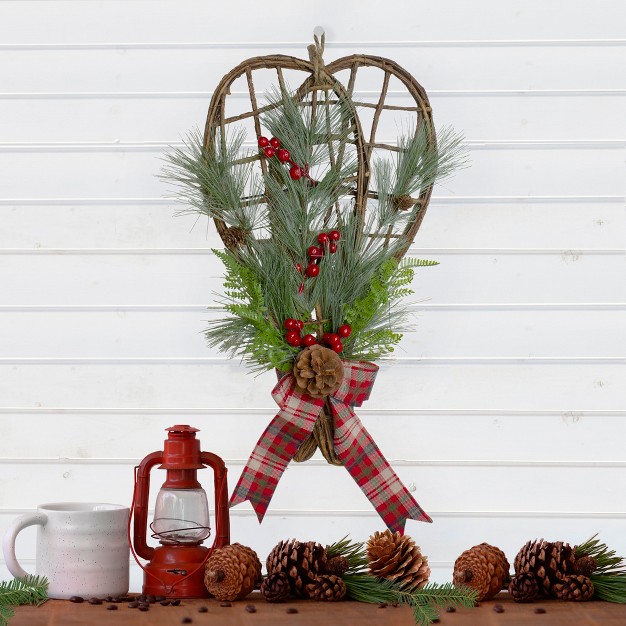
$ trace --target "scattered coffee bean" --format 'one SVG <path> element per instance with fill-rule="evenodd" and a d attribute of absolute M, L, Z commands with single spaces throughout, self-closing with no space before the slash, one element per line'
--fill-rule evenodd
<path fill-rule="evenodd" d="M 446 612 L 451 613 L 452 613 L 456 612 L 456 608 L 452 606 L 448 606 L 446 609 Z"/>
<path fill-rule="evenodd" d="M 106 602 L 111 602 L 113 601 L 113 597 L 111 596 L 107 596 L 105 599 Z"/>
<path fill-rule="evenodd" d="M 388 605 L 387 602 L 379 602 L 378 604 L 378 608 L 385 609 L 383 608 L 387 608 Z"/>
<path fill-rule="evenodd" d="M 198 608 L 198 612 L 201 613 L 206 613 L 208 612 L 208 608 L 206 606 L 202 606 Z"/>
<path fill-rule="evenodd" d="M 179 606 L 181 602 L 181 600 L 179 599 L 173 599 L 175 600 L 171 600 L 170 603 L 173 606 Z"/>
<path fill-rule="evenodd" d="M 100 605 L 104 602 L 100 599 L 95 597 L 93 597 L 88 600 L 89 604 L 94 605 Z"/>
<path fill-rule="evenodd" d="M 536 614 L 545 614 L 546 612 L 547 611 L 543 608 L 537 607 L 539 608 L 535 608 L 533 612 Z"/>
<path fill-rule="evenodd" d="M 156 597 L 153 595 L 149 595 L 146 597 L 146 601 L 150 604 L 152 604 L 156 602 Z"/>
<path fill-rule="evenodd" d="M 220 603 L 220 607 L 232 607 L 232 603 L 227 601 L 224 601 Z"/>
<path fill-rule="evenodd" d="M 118 608 L 117 604 L 110 604 L 105 608 L 108 610 L 118 610 Z"/>
<path fill-rule="evenodd" d="M 161 606 L 168 606 L 172 603 L 168 600 L 163 600 L 159 602 Z"/>
<path fill-rule="evenodd" d="M 141 611 L 146 612 L 144 611 L 149 611 L 149 606 L 147 605 L 139 605 L 138 610 Z"/>
<path fill-rule="evenodd" d="M 251 604 L 247 604 L 245 607 L 245 611 L 249 613 L 255 613 L 257 610 L 255 606 Z"/>
<path fill-rule="evenodd" d="M 299 612 L 297 608 L 293 607 L 288 607 L 285 612 L 288 614 L 296 614 Z"/>
<path fill-rule="evenodd" d="M 139 606 L 139 602 L 135 601 L 128 603 L 127 607 L 133 609 L 138 607 Z"/>
<path fill-rule="evenodd" d="M 191 617 L 184 617 L 183 619 L 182 617 L 181 623 L 186 624 L 192 623 L 193 621 Z"/>
<path fill-rule="evenodd" d="M 502 605 L 500 604 L 496 604 L 495 606 L 494 604 L 493 611 L 496 613 L 503 613 L 504 611 L 504 609 Z"/>
<path fill-rule="evenodd" d="M 69 598 L 69 601 L 75 603 L 80 603 L 84 602 L 84 598 L 80 596 L 73 596 Z"/>
<path fill-rule="evenodd" d="M 439 618 L 434 618 L 432 621 L 432 623 L 440 623 L 440 622 Z"/>
<path fill-rule="evenodd" d="M 155 601 L 157 602 L 161 602 L 167 599 L 166 598 L 166 597 L 162 595 L 156 595 L 155 597 Z"/>

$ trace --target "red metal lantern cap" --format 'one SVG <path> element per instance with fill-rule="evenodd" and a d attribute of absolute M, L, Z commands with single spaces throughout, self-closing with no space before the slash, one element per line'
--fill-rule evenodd
<path fill-rule="evenodd" d="M 175 425 L 167 428 L 165 430 L 170 433 L 192 434 L 198 432 L 200 430 L 189 425 Z"/>

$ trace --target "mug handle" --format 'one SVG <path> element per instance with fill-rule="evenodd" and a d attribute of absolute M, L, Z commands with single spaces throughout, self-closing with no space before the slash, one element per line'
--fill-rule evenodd
<path fill-rule="evenodd" d="M 3 540 L 3 552 L 5 563 L 10 573 L 15 577 L 19 578 L 28 576 L 28 573 L 21 567 L 16 558 L 15 549 L 15 543 L 18 533 L 26 527 L 34 525 L 44 525 L 47 521 L 47 516 L 43 513 L 35 513 L 20 516 L 10 525 L 5 534 Z"/>

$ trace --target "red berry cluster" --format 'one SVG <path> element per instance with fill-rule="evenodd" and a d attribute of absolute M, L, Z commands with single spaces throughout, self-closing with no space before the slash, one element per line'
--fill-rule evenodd
<path fill-rule="evenodd" d="M 333 230 L 328 233 L 320 233 L 317 238 L 319 246 L 314 245 L 307 248 L 307 255 L 310 261 L 304 273 L 309 277 L 314 277 L 318 275 L 320 271 L 318 265 L 326 250 L 327 247 L 330 254 L 334 254 L 338 248 L 337 243 L 342 235 L 337 230 Z M 295 265 L 299 272 L 302 272 L 302 266 L 299 264 Z"/>
<path fill-rule="evenodd" d="M 303 177 L 307 179 L 313 184 L 318 183 L 310 177 L 308 170 L 308 164 L 303 168 L 294 162 L 291 158 L 290 152 L 284 148 L 280 148 L 281 144 L 280 140 L 274 136 L 270 139 L 262 135 L 258 140 L 258 147 L 263 150 L 265 157 L 269 159 L 275 157 L 282 163 L 286 163 L 291 166 L 289 171 L 290 177 L 294 180 L 298 180 Z"/>
<path fill-rule="evenodd" d="M 289 318 L 283 323 L 287 332 L 284 339 L 292 346 L 297 347 L 301 346 L 308 347 L 318 342 L 313 334 L 306 334 L 302 337 L 301 332 L 304 327 L 304 323 L 300 320 Z M 340 326 L 336 333 L 325 333 L 323 336 L 323 343 L 334 351 L 338 353 L 343 351 L 343 345 L 340 339 L 349 337 L 353 329 L 347 324 Z"/>

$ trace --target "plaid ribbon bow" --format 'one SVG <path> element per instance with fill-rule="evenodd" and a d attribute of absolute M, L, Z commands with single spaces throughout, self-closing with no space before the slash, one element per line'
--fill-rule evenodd
<path fill-rule="evenodd" d="M 431 522 L 430 518 L 419 506 L 387 462 L 372 438 L 352 409 L 369 398 L 378 369 L 374 363 L 343 361 L 344 377 L 340 387 L 328 398 L 335 423 L 334 447 L 337 454 L 350 474 L 371 502 L 385 523 L 391 530 L 403 533 L 406 519 Z M 246 465 L 231 497 L 230 507 L 249 499 L 261 523 L 281 476 L 303 442 L 310 433 L 325 404 L 324 398 L 314 398 L 298 390 L 293 374 L 289 373 L 282 377 L 271 393 L 280 409 L 261 436 Z"/>

